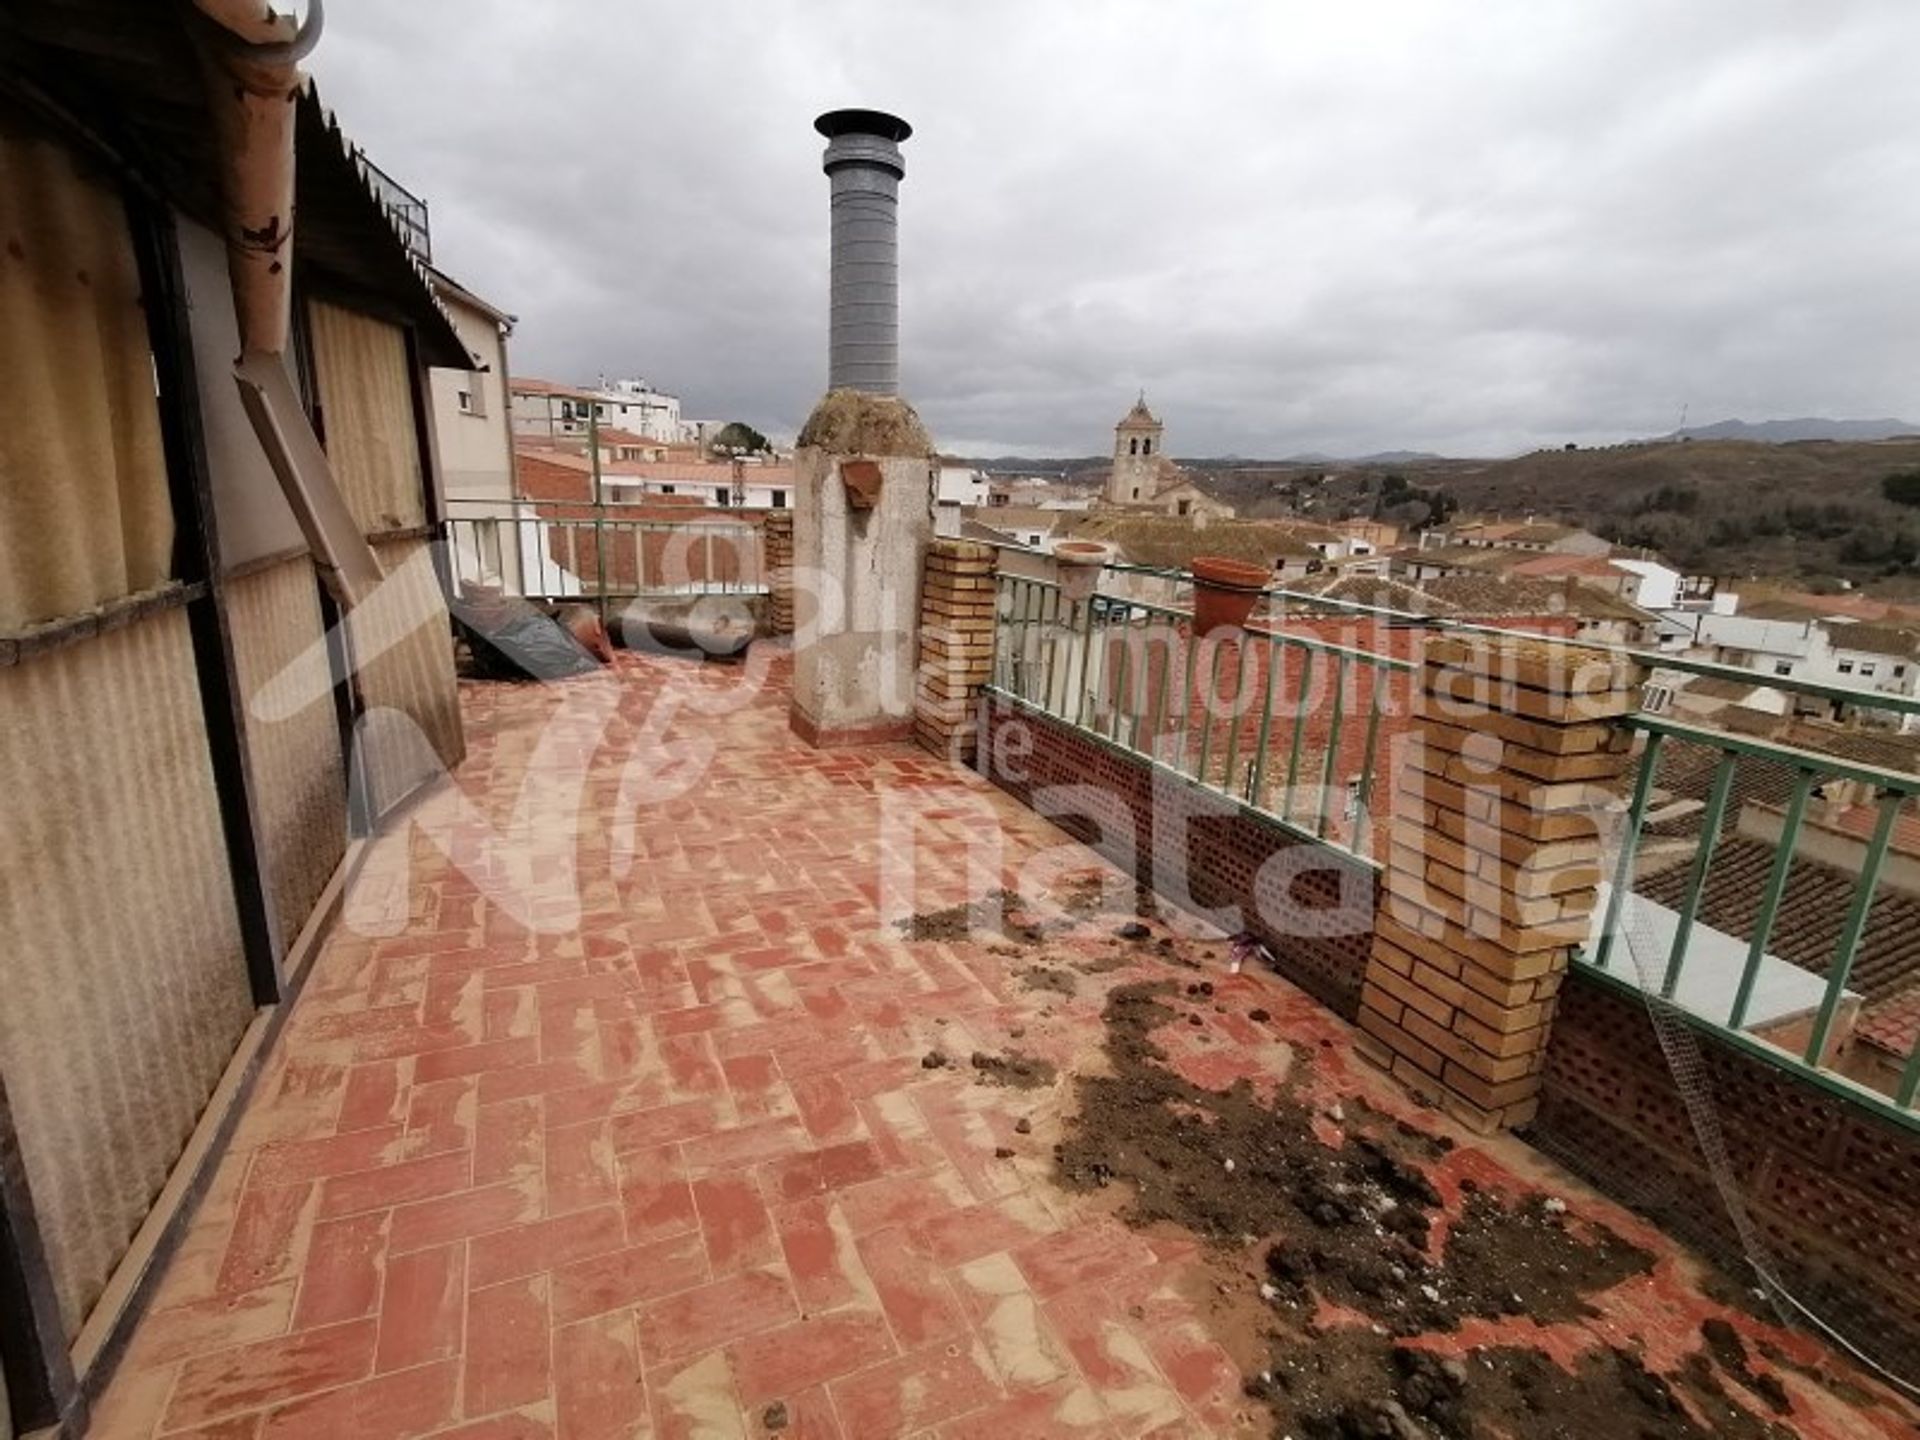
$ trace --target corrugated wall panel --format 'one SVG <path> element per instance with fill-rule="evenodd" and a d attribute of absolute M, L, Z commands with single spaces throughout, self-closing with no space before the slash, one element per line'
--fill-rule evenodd
<path fill-rule="evenodd" d="M 303 556 L 231 581 L 227 589 L 229 622 L 240 686 L 247 703 L 247 740 L 259 816 L 261 848 L 284 943 L 291 943 L 346 851 L 346 789 L 339 731 L 321 652 L 325 639 L 312 561 Z M 262 688 L 295 673 L 311 676 L 311 700 L 287 715 L 280 685 L 265 699 Z"/>
<path fill-rule="evenodd" d="M 186 616 L 178 608 L 0 671 L 0 791 L 7 799 L 0 846 L 0 1053 L 26 1167 L 66 1322 L 76 1332 L 167 1176 L 254 1012 L 233 902 Z"/>
<path fill-rule="evenodd" d="M 465 756 L 449 620 L 425 541 L 396 541 L 375 546 L 387 580 L 376 603 L 357 611 L 352 623 L 362 694 L 366 709 L 356 741 L 370 781 L 376 813 L 383 812 L 444 766 L 450 770 Z"/>
<path fill-rule="evenodd" d="M 10 630 L 86 611 L 109 600 L 155 588 L 169 578 L 174 531 L 137 266 L 120 193 L 96 180 L 65 146 L 14 131 L 10 120 L 0 132 L 0 215 L 5 217 L 5 250 L 0 252 L 0 368 L 8 407 L 0 433 L 0 612 L 0 630 Z"/>
<path fill-rule="evenodd" d="M 326 449 L 334 475 L 363 534 L 418 527 L 426 521 L 405 331 L 391 324 L 316 300 L 308 306 Z"/>

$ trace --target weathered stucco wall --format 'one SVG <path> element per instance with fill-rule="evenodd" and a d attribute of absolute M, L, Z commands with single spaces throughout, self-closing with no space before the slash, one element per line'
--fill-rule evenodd
<path fill-rule="evenodd" d="M 922 559 L 933 534 L 934 469 L 927 438 L 911 408 L 896 399 L 841 391 L 828 394 L 802 433 L 803 448 L 796 454 L 795 587 L 816 600 L 795 635 L 794 729 L 813 742 L 827 744 L 907 737 L 912 730 Z M 847 461 L 869 461 L 878 467 L 881 482 L 871 509 L 851 504 L 844 467 Z"/>

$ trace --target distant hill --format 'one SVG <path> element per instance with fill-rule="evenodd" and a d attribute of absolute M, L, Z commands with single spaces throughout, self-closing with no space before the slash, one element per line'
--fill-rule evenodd
<path fill-rule="evenodd" d="M 1799 418 L 1754 422 L 1732 419 L 1705 426 L 1687 427 L 1662 438 L 1670 440 L 1729 440 L 1776 444 L 1812 441 L 1865 442 L 1883 441 L 1897 437 L 1920 438 L 1920 424 L 1896 419 L 1836 420 L 1820 417 Z"/>
<path fill-rule="evenodd" d="M 1805 584 L 1841 579 L 1920 593 L 1920 511 L 1888 501 L 1880 489 L 1887 475 L 1920 469 L 1920 439 L 1871 442 L 1804 443 L 1727 440 L 1657 441 L 1573 450 L 1553 449 L 1498 461 L 1445 461 L 1336 470 L 1331 480 L 1308 488 L 1274 474 L 1234 476 L 1237 502 L 1284 499 L 1320 518 L 1373 513 L 1390 473 L 1417 487 L 1442 487 L 1457 500 L 1461 512 L 1560 519 L 1579 524 L 1624 545 L 1653 548 L 1684 569 L 1728 578 L 1779 577 Z"/>

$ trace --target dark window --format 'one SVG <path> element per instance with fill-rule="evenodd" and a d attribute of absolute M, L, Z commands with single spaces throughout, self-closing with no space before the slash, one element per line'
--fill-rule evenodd
<path fill-rule="evenodd" d="M 1142 453 L 1146 455 L 1151 455 L 1153 442 L 1150 437 L 1143 440 L 1142 445 Z"/>
<path fill-rule="evenodd" d="M 786 509 L 786 491 L 782 489 L 775 489 L 770 492 L 770 500 L 771 508 L 778 509 Z"/>
<path fill-rule="evenodd" d="M 1134 437 L 1129 440 L 1129 455 L 1137 455 L 1139 452 L 1139 442 L 1137 437 Z"/>

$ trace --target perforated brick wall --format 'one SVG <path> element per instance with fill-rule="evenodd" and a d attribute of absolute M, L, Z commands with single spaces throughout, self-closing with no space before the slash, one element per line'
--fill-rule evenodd
<path fill-rule="evenodd" d="M 1209 794 L 1131 754 L 1034 710 L 987 695 L 981 698 L 980 769 L 988 778 L 1120 864 L 1132 863 L 1136 878 L 1172 902 L 1197 911 L 1234 907 L 1246 929 L 1266 943 L 1280 973 L 1344 1018 L 1356 1017 L 1379 891 L 1374 869 Z M 1358 929 L 1347 922 L 1355 912 L 1364 917 Z"/>
<path fill-rule="evenodd" d="M 1852 1343 L 1893 1363 L 1920 1354 L 1920 1230 L 1913 1211 L 1920 1192 L 1920 1135 L 1703 1034 L 1697 1037 L 1710 1095 L 1739 1192 L 1791 1290 Z M 1644 1210 L 1666 1230 L 1718 1256 L 1742 1274 L 1742 1251 L 1645 1005 L 1576 969 L 1564 989 L 1543 1076 L 1539 1110 L 1525 1137 L 1617 1197 Z"/>

